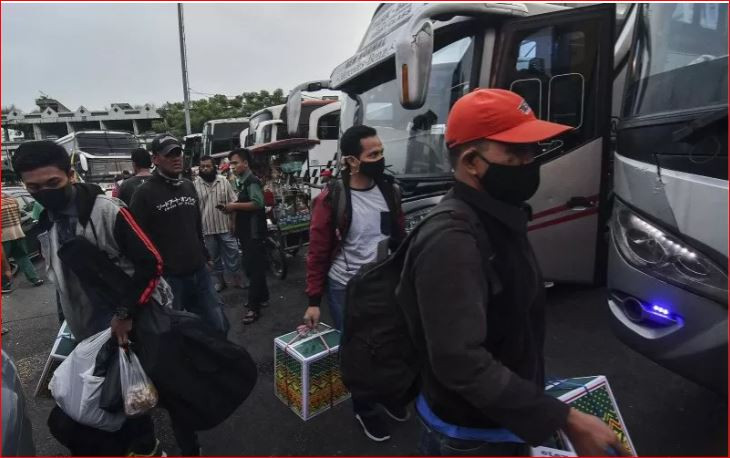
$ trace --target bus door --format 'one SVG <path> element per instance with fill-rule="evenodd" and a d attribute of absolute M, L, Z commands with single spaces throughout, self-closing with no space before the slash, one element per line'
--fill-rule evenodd
<path fill-rule="evenodd" d="M 542 145 L 542 153 L 535 159 L 541 162 L 541 183 L 537 194 L 528 202 L 531 207 L 532 217 L 529 227 L 529 235 L 546 280 L 591 284 L 604 281 L 606 250 L 603 229 L 607 215 L 603 209 L 611 180 L 608 176 L 610 121 L 615 5 L 588 6 L 507 21 L 500 30 L 495 58 L 492 86 L 511 90 L 523 96 L 539 119 L 570 125 L 574 129 Z"/>

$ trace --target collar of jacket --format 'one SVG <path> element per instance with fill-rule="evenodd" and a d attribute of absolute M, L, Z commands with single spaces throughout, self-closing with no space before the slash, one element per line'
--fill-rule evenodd
<path fill-rule="evenodd" d="M 163 174 L 162 172 L 156 169 L 152 174 L 154 178 L 174 187 L 180 186 L 184 180 L 181 175 L 177 178 L 173 178 Z"/>
<path fill-rule="evenodd" d="M 492 197 L 484 191 L 480 191 L 457 180 L 453 189 L 454 196 L 465 201 L 478 211 L 487 214 L 501 222 L 513 231 L 525 233 L 527 230 L 528 216 L 524 209 L 520 207 L 514 206 L 498 200 Z"/>

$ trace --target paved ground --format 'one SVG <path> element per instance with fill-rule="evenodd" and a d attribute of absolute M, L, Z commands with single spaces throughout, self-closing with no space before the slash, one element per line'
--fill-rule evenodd
<path fill-rule="evenodd" d="M 660 367 L 625 347 L 613 337 L 607 323 L 604 289 L 556 288 L 549 290 L 548 331 L 546 354 L 548 375 L 556 377 L 603 374 L 608 377 L 637 450 L 640 455 L 727 455 L 727 401 L 714 394 Z M 393 440 L 383 443 L 374 443 L 365 438 L 354 421 L 348 404 L 343 404 L 307 422 L 303 422 L 273 395 L 273 338 L 295 328 L 304 312 L 303 282 L 304 272 L 302 258 L 293 259 L 289 278 L 285 281 L 271 280 L 272 300 L 261 321 L 245 328 L 240 323 L 243 299 L 240 290 L 225 290 L 223 296 L 232 325 L 230 337 L 247 348 L 259 365 L 260 377 L 254 392 L 229 420 L 217 428 L 201 433 L 201 441 L 206 455 L 415 455 L 419 426 L 414 419 L 404 424 L 392 423 Z M 53 291 L 49 285 L 34 289 L 23 279 L 16 279 L 17 290 L 9 295 L 3 295 L 2 310 L 3 325 L 11 331 L 2 338 L 2 346 L 15 360 L 28 396 L 32 394 L 58 328 Z M 50 436 L 45 421 L 54 401 L 46 394 L 36 398 L 28 397 L 38 455 L 66 455 L 68 451 Z M 160 438 L 169 454 L 178 453 L 165 413 L 159 411 L 155 416 Z M 328 314 L 324 306 L 323 322 L 328 322 Z"/>

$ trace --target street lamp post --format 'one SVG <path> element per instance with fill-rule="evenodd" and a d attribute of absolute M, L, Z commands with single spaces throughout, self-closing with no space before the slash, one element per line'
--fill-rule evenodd
<path fill-rule="evenodd" d="M 184 96 L 184 111 L 186 131 L 186 136 L 191 134 L 190 110 L 189 91 L 186 52 L 184 29 L 183 6 L 180 2 L 177 6 L 178 10 L 179 34 L 182 71 L 182 76 Z"/>

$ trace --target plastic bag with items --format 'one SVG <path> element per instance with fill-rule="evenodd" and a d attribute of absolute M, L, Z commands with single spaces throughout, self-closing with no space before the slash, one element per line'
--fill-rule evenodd
<path fill-rule="evenodd" d="M 124 402 L 124 411 L 127 416 L 131 417 L 140 415 L 145 413 L 156 406 L 158 401 L 158 394 L 156 388 L 143 369 L 139 359 L 131 349 L 127 348 L 119 352 L 119 364 L 121 380 L 122 395 Z"/>
<path fill-rule="evenodd" d="M 111 432 L 118 431 L 122 426 L 126 418 L 123 412 L 112 413 L 102 409 L 100 403 L 102 388 L 106 377 L 94 376 L 97 355 L 101 349 L 111 338 L 111 329 L 106 329 L 80 342 L 56 370 L 49 384 L 49 389 L 58 406 L 70 417 L 79 423 L 102 430 Z"/>

